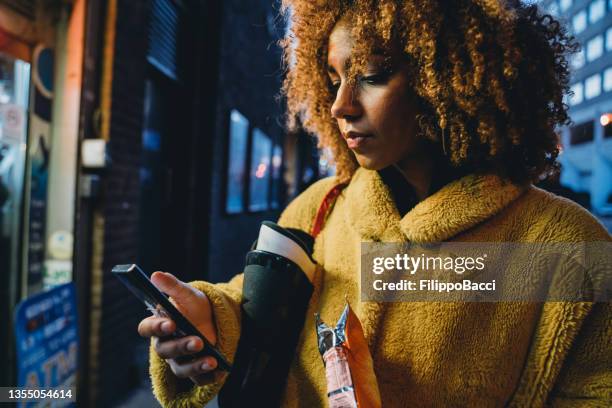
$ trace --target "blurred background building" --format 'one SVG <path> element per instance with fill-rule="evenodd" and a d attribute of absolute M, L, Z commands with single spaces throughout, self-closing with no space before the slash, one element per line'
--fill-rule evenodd
<path fill-rule="evenodd" d="M 539 3 L 543 9 L 562 20 L 583 48 L 571 61 L 572 74 L 571 89 L 574 95 L 567 99 L 573 124 L 561 130 L 563 150 L 559 160 L 562 165 L 560 184 L 578 195 L 580 201 L 591 208 L 594 213 L 600 216 L 612 216 L 612 0 L 544 0 Z"/>
<path fill-rule="evenodd" d="M 63 375 L 60 381 L 77 385 L 78 406 L 114 406 L 147 381 L 148 344 L 136 335 L 137 322 L 148 313 L 109 272 L 114 264 L 137 263 L 147 272 L 167 270 L 184 280 L 204 279 L 215 282 L 226 280 L 242 270 L 245 254 L 256 237 L 261 220 L 275 220 L 288 201 L 314 181 L 333 170 L 318 156 L 312 139 L 303 133 L 285 133 L 283 103 L 278 97 L 282 78 L 281 53 L 277 43 L 285 29 L 277 3 L 266 0 L 237 1 L 171 0 L 0 0 L 0 280 L 2 318 L 0 349 L 10 351 L 0 369 L 0 385 L 17 385 L 20 367 L 15 346 L 24 343 L 13 321 L 17 305 L 66 284 L 75 288 L 78 317 L 78 359 L 72 376 L 64 357 L 45 359 L 45 365 Z M 51 315 L 41 313 L 25 322 L 31 334 L 48 324 Z M 43 377 L 38 379 L 40 386 L 47 385 Z"/>

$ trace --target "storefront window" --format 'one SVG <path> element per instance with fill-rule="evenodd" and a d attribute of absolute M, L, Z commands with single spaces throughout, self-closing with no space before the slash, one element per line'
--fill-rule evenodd
<path fill-rule="evenodd" d="M 24 174 L 26 151 L 27 113 L 30 78 L 30 64 L 4 53 L 0 52 L 0 270 L 10 282 L 4 282 L 11 287 L 16 287 L 18 277 L 20 226 L 20 214 L 23 198 Z"/>

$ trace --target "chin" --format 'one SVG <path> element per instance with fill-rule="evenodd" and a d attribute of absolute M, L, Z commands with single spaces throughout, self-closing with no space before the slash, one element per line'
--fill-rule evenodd
<path fill-rule="evenodd" d="M 355 154 L 355 156 L 358 163 L 360 167 L 370 170 L 376 171 L 381 170 L 391 165 L 391 163 L 387 163 L 377 159 L 369 157 Z"/>

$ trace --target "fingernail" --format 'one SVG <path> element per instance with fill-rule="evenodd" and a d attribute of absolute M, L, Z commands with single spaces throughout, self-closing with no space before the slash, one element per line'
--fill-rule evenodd
<path fill-rule="evenodd" d="M 208 371 L 212 368 L 211 367 L 207 361 L 206 361 L 202 363 L 201 368 L 204 371 Z"/>
<path fill-rule="evenodd" d="M 187 343 L 187 349 L 190 351 L 195 351 L 199 348 L 197 343 L 196 340 L 192 340 Z"/>

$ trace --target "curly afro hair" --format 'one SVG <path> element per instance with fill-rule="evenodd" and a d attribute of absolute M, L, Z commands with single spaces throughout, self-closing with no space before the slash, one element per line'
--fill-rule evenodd
<path fill-rule="evenodd" d="M 578 50 L 578 45 L 561 24 L 549 15 L 543 15 L 536 6 L 514 0 L 283 0 L 283 10 L 288 17 L 290 29 L 282 43 L 287 71 L 283 92 L 287 99 L 289 129 L 301 122 L 306 130 L 319 136 L 319 147 L 328 147 L 334 157 L 338 178 L 348 180 L 359 165 L 343 139 L 330 111 L 335 95 L 327 74 L 327 47 L 329 34 L 340 19 L 348 19 L 352 33 L 359 47 L 353 51 L 349 72 L 354 77 L 363 72 L 370 54 L 401 55 L 409 63 L 414 90 L 419 98 L 418 123 L 423 136 L 438 145 L 451 165 L 472 172 L 494 172 L 517 183 L 535 181 L 557 169 L 558 137 L 555 131 L 556 126 L 570 123 L 563 97 L 568 91 L 569 72 L 567 55 Z"/>

